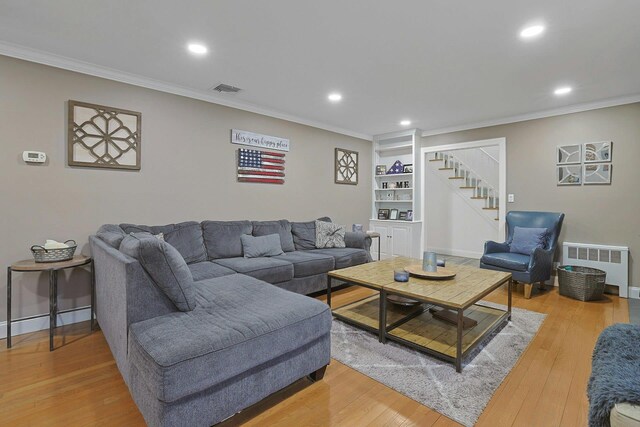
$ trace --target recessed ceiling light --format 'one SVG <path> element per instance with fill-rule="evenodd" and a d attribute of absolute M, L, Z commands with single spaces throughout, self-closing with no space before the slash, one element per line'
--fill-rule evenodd
<path fill-rule="evenodd" d="M 188 50 L 192 53 L 196 55 L 203 55 L 207 53 L 208 49 L 205 45 L 197 43 L 189 43 L 187 46 Z"/>
<path fill-rule="evenodd" d="M 332 93 L 328 95 L 328 99 L 333 102 L 337 102 L 341 101 L 342 97 L 343 96 L 339 93 Z"/>
<path fill-rule="evenodd" d="M 540 35 L 545 31 L 545 27 L 542 25 L 534 25 L 524 28 L 520 33 L 520 37 L 524 38 L 526 39 L 535 37 Z"/>
<path fill-rule="evenodd" d="M 558 96 L 566 95 L 572 91 L 572 88 L 568 86 L 564 86 L 562 87 L 558 87 L 558 88 L 554 90 L 554 94 Z"/>
<path fill-rule="evenodd" d="M 408 126 L 411 125 L 411 121 L 406 119 L 401 121 L 400 120 L 400 125 L 404 126 Z"/>

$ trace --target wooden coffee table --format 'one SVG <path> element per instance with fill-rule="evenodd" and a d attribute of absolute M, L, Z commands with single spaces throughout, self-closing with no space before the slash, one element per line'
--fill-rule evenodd
<path fill-rule="evenodd" d="M 512 283 L 511 274 L 461 265 L 450 264 L 446 267 L 456 272 L 455 278 L 448 280 L 430 280 L 412 277 L 406 283 L 393 281 L 393 271 L 421 261 L 414 259 L 400 257 L 333 271 L 328 274 L 327 303 L 331 305 L 331 284 L 334 279 L 375 290 L 376 294 L 333 310 L 333 315 L 339 319 L 377 334 L 381 342 L 392 340 L 453 363 L 457 372 L 461 372 L 463 359 L 486 337 L 511 318 Z M 484 297 L 505 284 L 508 284 L 507 311 L 477 303 Z M 400 306 L 386 301 L 389 294 L 420 301 L 416 306 Z M 450 312 L 431 313 L 437 307 Z M 448 317 L 449 321 L 434 317 Z"/>

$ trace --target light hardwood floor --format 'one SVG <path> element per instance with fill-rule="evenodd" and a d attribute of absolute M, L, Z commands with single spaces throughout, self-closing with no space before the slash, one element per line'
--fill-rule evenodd
<path fill-rule="evenodd" d="M 0 423 L 4 426 L 71 426 L 80 425 L 131 426 L 144 425 L 143 419 L 136 408 L 120 375 L 101 332 L 88 335 L 88 323 L 64 326 L 57 332 L 56 351 L 48 352 L 48 333 L 43 331 L 14 338 L 14 348 L 5 350 L 5 341 L 0 341 L 0 407 L 3 413 Z M 586 387 L 590 371 L 591 353 L 599 332 L 609 324 L 629 321 L 627 301 L 610 295 L 603 301 L 585 303 L 559 296 L 557 288 L 534 296 L 526 301 L 520 292 L 514 295 L 514 306 L 549 314 L 538 334 L 495 394 L 478 422 L 480 426 L 585 426 L 587 417 Z M 240 425 L 259 426 L 453 426 L 457 423 L 336 361 L 332 361 L 323 380 L 315 384 L 303 379 L 221 424 L 226 427 Z M 350 288 L 335 293 L 333 303 L 337 306 L 361 298 L 368 292 L 360 288 Z M 503 302 L 507 291 L 500 289 L 486 299 Z"/>

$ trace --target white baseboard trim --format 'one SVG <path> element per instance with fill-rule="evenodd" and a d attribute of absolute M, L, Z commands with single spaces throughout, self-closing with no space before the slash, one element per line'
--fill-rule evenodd
<path fill-rule="evenodd" d="M 17 320 L 11 322 L 11 335 L 14 336 L 49 329 L 49 314 L 43 314 L 38 317 L 25 320 Z M 90 318 L 90 307 L 85 307 L 74 311 L 58 314 L 57 319 L 58 326 L 62 326 L 89 320 Z M 0 339 L 5 339 L 7 336 L 6 321 L 0 322 Z"/>
<path fill-rule="evenodd" d="M 640 287 L 630 286 L 628 290 L 628 297 L 631 298 L 636 299 L 640 299 Z"/>
<path fill-rule="evenodd" d="M 436 252 L 436 253 L 444 255 L 456 256 L 468 258 L 479 259 L 481 258 L 483 254 L 478 252 L 469 251 L 463 250 L 458 250 L 447 248 L 436 248 L 430 247 L 430 251 Z"/>

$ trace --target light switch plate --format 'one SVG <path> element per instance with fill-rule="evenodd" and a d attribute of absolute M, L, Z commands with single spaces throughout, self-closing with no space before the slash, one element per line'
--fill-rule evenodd
<path fill-rule="evenodd" d="M 510 203 L 514 203 L 515 201 L 515 195 L 513 194 L 508 194 L 508 202 Z"/>

